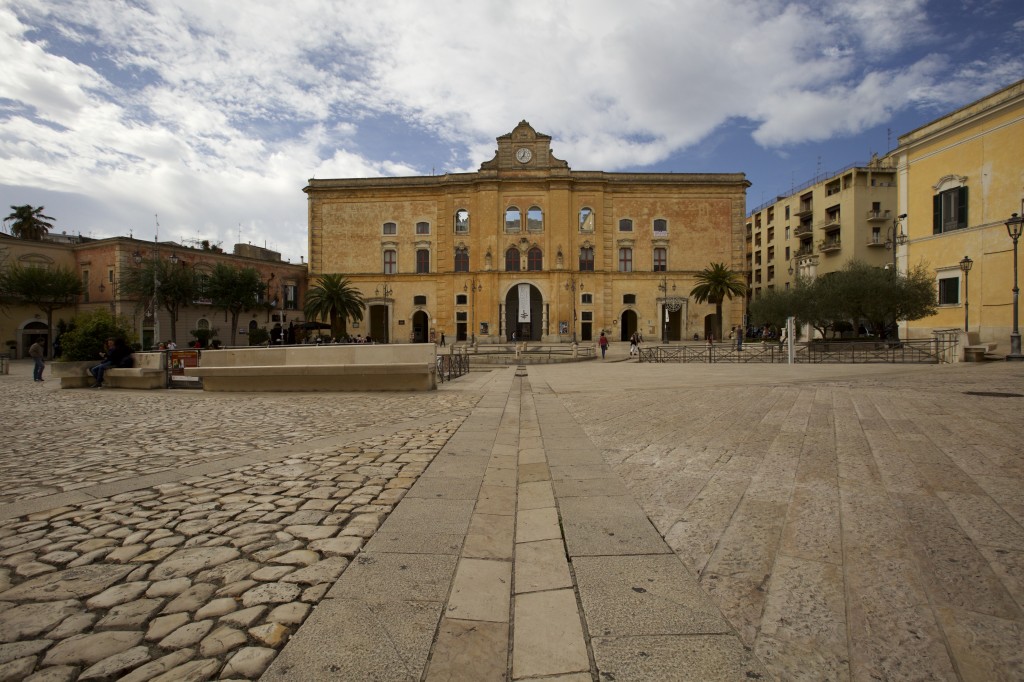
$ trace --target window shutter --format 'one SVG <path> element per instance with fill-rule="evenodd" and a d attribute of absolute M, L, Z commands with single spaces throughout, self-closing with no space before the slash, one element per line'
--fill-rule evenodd
<path fill-rule="evenodd" d="M 958 192 L 957 221 L 957 228 L 965 228 L 968 224 L 968 187 L 965 186 L 960 187 Z"/>
<path fill-rule="evenodd" d="M 933 234 L 942 234 L 942 194 L 937 194 L 933 196 Z"/>

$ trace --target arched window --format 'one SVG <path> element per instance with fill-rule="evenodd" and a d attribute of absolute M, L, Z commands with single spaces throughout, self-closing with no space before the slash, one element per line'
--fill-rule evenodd
<path fill-rule="evenodd" d="M 594 271 L 594 247 L 581 247 L 579 257 L 579 271 Z"/>
<path fill-rule="evenodd" d="M 514 247 L 510 247 L 505 254 L 505 270 L 511 272 L 516 272 L 520 271 L 520 253 L 518 249 Z"/>
<path fill-rule="evenodd" d="M 459 209 L 455 212 L 454 221 L 454 229 L 457 234 L 469 234 L 469 212 L 465 209 Z"/>
<path fill-rule="evenodd" d="M 659 247 L 654 249 L 654 256 L 653 260 L 654 264 L 653 271 L 658 272 L 665 272 L 667 269 L 667 248 Z"/>
<path fill-rule="evenodd" d="M 385 222 L 382 227 L 382 231 L 383 235 L 393 236 L 397 234 L 397 224 L 394 222 Z"/>
<path fill-rule="evenodd" d="M 430 273 L 430 251 L 427 249 L 418 249 L 416 253 L 416 273 Z"/>
<path fill-rule="evenodd" d="M 543 257 L 542 250 L 538 247 L 532 247 L 527 254 L 527 271 L 541 271 L 543 267 Z"/>
<path fill-rule="evenodd" d="M 455 253 L 454 264 L 454 272 L 469 272 L 469 258 L 467 249 L 457 249 Z"/>
<path fill-rule="evenodd" d="M 384 274 L 397 274 L 397 252 L 392 249 L 384 250 L 383 257 Z"/>
<path fill-rule="evenodd" d="M 668 230 L 667 224 L 667 220 L 663 219 L 655 219 L 653 222 L 653 229 L 654 233 L 659 234 L 667 234 Z"/>
<path fill-rule="evenodd" d="M 543 210 L 537 206 L 531 206 L 527 213 L 527 229 L 531 232 L 539 232 L 543 231 Z"/>
<path fill-rule="evenodd" d="M 429 222 L 422 221 L 416 223 L 415 231 L 416 235 L 430 235 L 430 226 Z"/>
<path fill-rule="evenodd" d="M 624 218 L 619 220 L 619 232 L 633 232 L 633 220 L 626 218 Z"/>
<path fill-rule="evenodd" d="M 204 318 L 199 318 L 201 319 L 197 320 L 196 327 L 197 330 L 210 330 L 210 323 L 208 319 Z"/>
<path fill-rule="evenodd" d="M 625 247 L 619 249 L 619 272 L 632 272 L 632 248 Z"/>
<path fill-rule="evenodd" d="M 584 207 L 580 209 L 579 216 L 579 230 L 582 232 L 593 232 L 594 228 L 594 213 L 592 209 L 588 207 Z"/>
<path fill-rule="evenodd" d="M 517 233 L 521 231 L 521 212 L 516 206 L 511 206 L 505 210 L 505 231 L 508 233 Z"/>

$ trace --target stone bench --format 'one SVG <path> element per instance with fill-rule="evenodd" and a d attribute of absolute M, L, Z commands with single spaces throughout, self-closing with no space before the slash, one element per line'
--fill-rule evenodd
<path fill-rule="evenodd" d="M 141 389 L 153 389 L 166 388 L 166 355 L 161 352 L 141 352 L 133 354 L 133 368 L 112 368 L 105 371 L 104 378 L 105 386 L 116 388 Z M 94 380 L 88 369 L 99 364 L 99 359 L 89 361 L 55 362 L 48 365 L 52 376 L 60 379 L 62 389 L 69 388 L 85 388 L 91 386 Z"/>
<path fill-rule="evenodd" d="M 386 345 L 346 345 L 300 346 L 217 350 L 202 351 L 198 367 L 184 369 L 185 376 L 201 378 L 205 391 L 231 392 L 248 391 L 419 391 L 436 389 L 437 375 L 435 350 L 433 344 L 390 344 Z"/>
<path fill-rule="evenodd" d="M 964 347 L 964 362 L 982 362 L 986 361 L 986 355 L 995 350 L 998 344 L 994 343 L 983 343 L 979 344 L 968 345 Z"/>
<path fill-rule="evenodd" d="M 161 352 L 149 353 L 133 353 L 134 366 L 130 368 L 112 368 L 105 371 L 104 376 L 104 385 L 111 388 L 142 389 L 161 389 L 167 387 L 166 354 Z"/>

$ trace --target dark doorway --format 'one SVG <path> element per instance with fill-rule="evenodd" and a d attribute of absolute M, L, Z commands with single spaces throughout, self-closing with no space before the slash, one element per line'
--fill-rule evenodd
<path fill-rule="evenodd" d="M 457 322 L 456 327 L 456 341 L 467 341 L 467 322 Z"/>
<path fill-rule="evenodd" d="M 506 340 L 511 342 L 514 331 L 518 340 L 525 340 L 540 341 L 543 333 L 543 300 L 540 292 L 534 285 L 528 285 L 529 298 L 527 303 L 528 311 L 528 319 L 523 319 L 520 312 L 520 286 L 516 285 L 510 288 L 506 296 L 505 303 Z"/>
<path fill-rule="evenodd" d="M 681 341 L 683 332 L 682 327 L 682 309 L 673 311 L 662 308 L 662 332 L 664 341 Z"/>
<path fill-rule="evenodd" d="M 422 311 L 418 311 L 412 315 L 412 326 L 411 341 L 414 343 L 426 343 L 428 340 L 429 322 L 429 318 L 426 312 Z"/>
<path fill-rule="evenodd" d="M 620 321 L 620 341 L 628 341 L 633 333 L 637 331 L 637 314 L 632 310 L 627 310 L 622 313 Z"/>
<path fill-rule="evenodd" d="M 375 342 L 384 343 L 390 342 L 389 334 L 388 315 L 388 305 L 378 304 L 370 306 L 370 324 L 369 335 Z"/>
<path fill-rule="evenodd" d="M 592 322 L 581 322 L 581 341 L 593 341 L 593 333 Z"/>

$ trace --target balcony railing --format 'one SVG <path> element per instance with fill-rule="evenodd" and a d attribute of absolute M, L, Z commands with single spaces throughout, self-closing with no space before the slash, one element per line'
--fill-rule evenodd
<path fill-rule="evenodd" d="M 890 210 L 869 210 L 867 213 L 867 220 L 870 222 L 891 220 L 892 215 Z"/>
<path fill-rule="evenodd" d="M 880 235 L 870 235 L 866 243 L 868 247 L 886 247 L 885 241 Z"/>
<path fill-rule="evenodd" d="M 798 237 L 808 235 L 812 233 L 813 227 L 809 224 L 804 224 L 796 227 L 794 231 L 794 236 Z"/>
<path fill-rule="evenodd" d="M 819 243 L 818 247 L 820 252 L 826 253 L 840 250 L 841 246 L 841 241 L 838 239 L 833 239 L 829 240 L 824 240 Z"/>
<path fill-rule="evenodd" d="M 834 216 L 829 216 L 825 221 L 821 223 L 818 227 L 826 232 L 833 231 L 841 227 L 839 215 Z"/>

